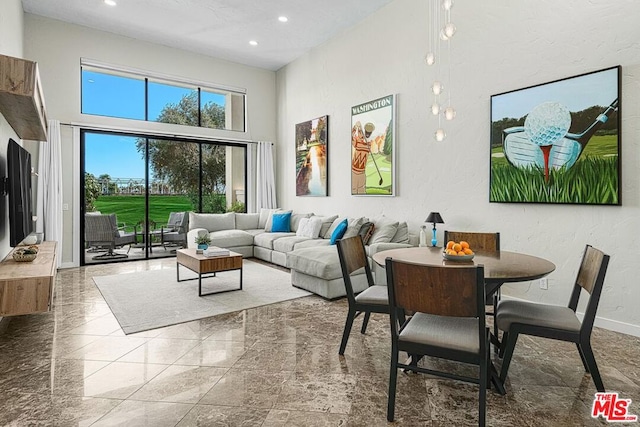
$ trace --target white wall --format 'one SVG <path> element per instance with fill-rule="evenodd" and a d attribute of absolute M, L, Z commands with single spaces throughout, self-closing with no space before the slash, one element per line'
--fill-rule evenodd
<path fill-rule="evenodd" d="M 276 131 L 275 104 L 275 72 L 250 67 L 124 37 L 25 13 L 25 52 L 33 60 L 38 61 L 49 117 L 64 122 L 76 122 L 129 127 L 151 130 L 163 130 L 209 136 L 261 140 L 275 140 Z M 80 58 L 88 58 L 102 62 L 203 81 L 247 88 L 247 133 L 204 129 L 196 129 L 164 124 L 86 116 L 80 115 Z M 73 182 L 79 175 L 73 156 L 73 143 L 70 131 L 63 128 L 62 150 L 64 202 L 70 204 L 70 210 L 64 212 L 63 263 L 70 263 L 72 255 L 72 241 L 79 238 L 71 234 L 74 227 Z"/>
<path fill-rule="evenodd" d="M 280 206 L 319 213 L 365 214 L 371 217 L 381 214 L 408 221 L 415 234 L 430 211 L 439 211 L 447 223 L 438 229 L 451 229 L 501 232 L 501 248 L 541 256 L 554 262 L 558 269 L 549 276 L 549 290 L 541 291 L 536 283 L 506 285 L 504 293 L 527 300 L 566 304 L 584 246 L 589 242 L 612 256 L 598 313 L 600 325 L 640 336 L 640 287 L 633 278 L 640 276 L 638 239 L 640 230 L 638 168 L 640 136 L 640 26 L 636 25 L 640 10 L 640 1 L 579 0 L 522 2 L 457 0 L 453 10 L 453 21 L 459 30 L 452 42 L 452 102 L 458 113 L 454 122 L 447 124 L 448 138 L 439 144 L 432 137 L 437 124 L 428 110 L 431 100 L 429 87 L 434 78 L 434 68 L 425 66 L 424 57 L 428 49 L 427 2 L 423 0 L 395 0 L 359 25 L 319 47 L 277 72 L 278 140 L 277 180 Z M 492 204 L 488 203 L 489 175 L 490 95 L 617 65 L 623 66 L 622 121 L 622 206 L 597 206 L 521 204 Z M 398 94 L 397 127 L 398 197 L 351 197 L 350 190 L 350 106 L 393 93 Z M 329 114 L 329 198 L 295 197 L 294 124 Z"/>
<path fill-rule="evenodd" d="M 16 57 L 23 57 L 23 14 L 21 0 L 3 0 L 0 10 L 0 54 Z M 8 204 L 8 197 L 0 194 L 0 259 L 4 258 L 10 250 L 9 241 Z M 9 138 L 12 138 L 16 141 L 20 141 L 15 132 L 7 122 L 2 114 L 0 114 L 0 159 L 0 177 L 5 177 L 7 172 L 6 161 L 6 152 Z"/>

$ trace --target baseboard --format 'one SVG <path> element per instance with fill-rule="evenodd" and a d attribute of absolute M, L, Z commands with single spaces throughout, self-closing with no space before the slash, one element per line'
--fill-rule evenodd
<path fill-rule="evenodd" d="M 77 267 L 79 266 L 74 264 L 76 263 L 70 262 L 65 262 L 67 263 L 63 263 L 58 267 L 61 269 L 72 268 Z"/>
<path fill-rule="evenodd" d="M 594 321 L 595 326 L 612 331 L 621 333 L 637 337 L 640 337 L 640 326 L 623 322 L 600 317 L 596 316 L 595 323 Z M 502 295 L 502 299 L 507 299 L 523 301 L 528 301 L 521 298 L 512 297 L 510 296 Z M 584 313 L 582 312 L 577 312 L 577 316 L 582 320 Z"/>

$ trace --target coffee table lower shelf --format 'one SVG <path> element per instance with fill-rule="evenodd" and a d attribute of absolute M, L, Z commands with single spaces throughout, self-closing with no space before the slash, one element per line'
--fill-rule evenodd
<path fill-rule="evenodd" d="M 197 254 L 195 249 L 186 248 L 188 249 L 181 249 L 176 251 L 177 273 L 177 281 L 180 282 L 198 279 L 198 290 L 199 296 L 203 296 L 239 290 L 242 290 L 243 284 L 242 255 L 238 253 L 232 252 L 227 256 L 211 257 L 207 257 L 201 254 Z M 239 288 L 233 289 L 226 289 L 202 294 L 202 278 L 215 277 L 217 272 L 230 271 L 235 270 L 240 270 Z M 198 278 L 180 279 L 180 265 L 198 274 Z"/>

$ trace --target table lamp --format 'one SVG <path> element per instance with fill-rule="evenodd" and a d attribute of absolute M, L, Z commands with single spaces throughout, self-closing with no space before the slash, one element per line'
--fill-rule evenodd
<path fill-rule="evenodd" d="M 436 228 L 436 223 L 444 223 L 444 221 L 439 213 L 440 212 L 431 212 L 428 216 L 425 222 L 429 223 L 433 223 L 433 234 L 431 242 L 434 247 L 437 245 Z"/>

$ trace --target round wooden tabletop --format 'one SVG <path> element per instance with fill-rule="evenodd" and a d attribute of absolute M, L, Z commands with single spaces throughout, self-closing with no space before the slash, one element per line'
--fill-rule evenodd
<path fill-rule="evenodd" d="M 485 282 L 499 284 L 507 282 L 520 282 L 538 279 L 546 276 L 555 270 L 555 264 L 545 259 L 530 255 L 508 251 L 488 252 L 477 252 L 471 261 L 453 261 L 445 260 L 442 255 L 442 248 L 426 247 L 413 247 L 387 250 L 374 254 L 373 259 L 379 265 L 384 267 L 386 258 L 389 257 L 397 260 L 427 265 L 441 265 L 449 267 L 458 267 L 481 264 L 484 266 Z"/>

